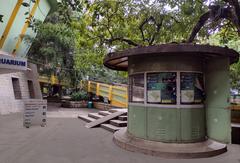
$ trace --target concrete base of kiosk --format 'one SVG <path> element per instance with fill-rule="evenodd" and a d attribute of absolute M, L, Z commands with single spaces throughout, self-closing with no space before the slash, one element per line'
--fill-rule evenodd
<path fill-rule="evenodd" d="M 136 137 L 127 132 L 126 128 L 115 132 L 113 139 L 114 143 L 120 147 L 126 150 L 134 152 L 138 152 L 143 153 L 149 155 L 162 157 L 169 158 L 189 158 L 187 159 L 194 158 L 202 158 L 215 156 L 223 153 L 227 151 L 227 145 L 211 140 L 210 139 L 202 142 L 192 143 L 180 143 L 182 144 L 174 143 L 164 143 L 155 141 L 151 141 L 143 139 L 136 138 Z"/>

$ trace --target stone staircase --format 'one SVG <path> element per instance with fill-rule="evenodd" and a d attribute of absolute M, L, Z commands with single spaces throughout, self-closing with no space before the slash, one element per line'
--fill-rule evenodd
<path fill-rule="evenodd" d="M 101 124 L 100 123 L 100 127 L 105 129 L 111 132 L 113 132 L 117 131 L 122 128 L 127 126 L 127 113 L 122 115 L 112 118 L 114 119 L 108 119 L 110 120 Z M 90 113 L 87 115 L 79 115 L 78 118 L 85 121 L 85 122 L 89 123 L 99 119 L 104 118 L 104 117 L 109 115 L 117 111 L 118 110 L 113 109 L 112 110 L 106 111 L 100 111 L 97 113 Z"/>

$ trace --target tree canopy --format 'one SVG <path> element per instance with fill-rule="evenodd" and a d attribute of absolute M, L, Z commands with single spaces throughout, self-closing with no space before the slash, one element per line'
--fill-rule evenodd
<path fill-rule="evenodd" d="M 38 55 L 41 55 L 51 63 L 61 63 L 62 69 L 73 69 L 75 77 L 105 80 L 116 82 L 126 81 L 126 74 L 118 72 L 114 72 L 103 67 L 102 63 L 104 55 L 109 52 L 138 46 L 144 46 L 174 42 L 179 43 L 183 42 L 206 43 L 212 43 L 210 37 L 215 36 L 215 44 L 223 46 L 238 43 L 240 25 L 239 20 L 240 16 L 239 3 L 237 0 L 167 0 L 118 0 L 114 1 L 110 0 L 62 0 L 56 12 L 50 15 L 46 21 L 38 29 L 38 35 L 35 40 L 41 43 L 41 48 L 34 43 L 32 49 L 40 49 Z M 68 67 L 70 64 L 62 64 L 67 57 L 72 58 L 73 68 Z M 42 42 L 41 37 L 44 33 L 51 40 Z M 239 76 L 237 71 L 235 76 Z M 232 48 L 237 50 L 236 46 Z M 234 68 L 231 69 L 239 69 L 238 67 Z M 50 31 L 54 31 L 52 35 Z M 30 51 L 31 54 L 35 51 Z"/>

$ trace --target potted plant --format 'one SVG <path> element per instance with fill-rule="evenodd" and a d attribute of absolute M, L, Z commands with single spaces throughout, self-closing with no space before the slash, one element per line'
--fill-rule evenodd
<path fill-rule="evenodd" d="M 76 108 L 85 108 L 87 107 L 87 103 L 88 97 L 86 92 L 84 91 L 80 91 L 72 93 L 70 101 L 66 101 L 63 103 L 62 104 L 63 107 Z"/>

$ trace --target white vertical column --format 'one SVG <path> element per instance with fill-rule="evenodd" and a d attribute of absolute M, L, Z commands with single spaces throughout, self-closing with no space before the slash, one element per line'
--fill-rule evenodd
<path fill-rule="evenodd" d="M 176 90 L 177 104 L 177 108 L 180 108 L 180 106 L 181 100 L 180 102 L 181 98 L 181 94 L 180 85 L 181 80 L 180 75 L 180 71 L 178 71 L 177 74 L 176 82 L 176 86 L 177 90 Z"/>

